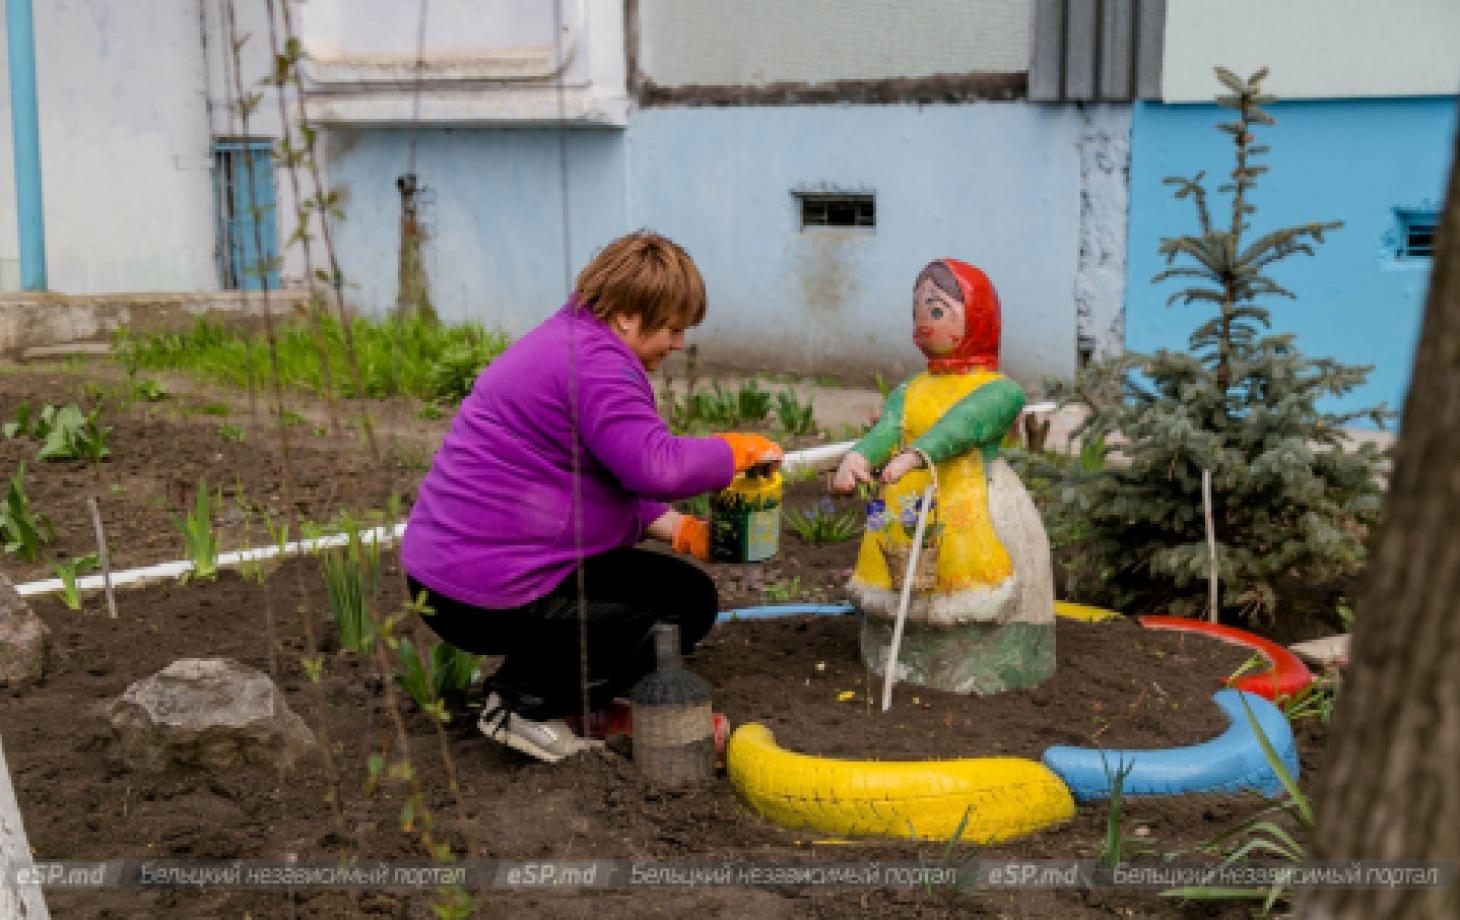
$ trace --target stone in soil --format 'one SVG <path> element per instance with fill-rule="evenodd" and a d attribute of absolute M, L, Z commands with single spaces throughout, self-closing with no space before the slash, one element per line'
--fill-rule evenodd
<path fill-rule="evenodd" d="M 316 742 L 302 719 L 290 709 L 275 684 L 265 674 L 229 659 L 181 659 L 154 675 L 133 684 L 109 709 L 110 723 L 120 743 L 123 759 L 134 769 L 157 773 L 177 765 L 222 769 L 261 763 L 289 767 Z"/>

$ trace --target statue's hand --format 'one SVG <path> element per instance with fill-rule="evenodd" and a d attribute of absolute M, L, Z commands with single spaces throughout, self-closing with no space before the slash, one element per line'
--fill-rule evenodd
<path fill-rule="evenodd" d="M 846 455 L 836 471 L 832 484 L 832 492 L 845 493 L 852 491 L 860 483 L 872 483 L 872 473 L 870 462 L 858 452 L 850 451 Z"/>
<path fill-rule="evenodd" d="M 889 484 L 896 482 L 906 474 L 922 465 L 922 458 L 916 451 L 904 451 L 893 458 L 884 468 L 881 475 L 882 482 Z"/>

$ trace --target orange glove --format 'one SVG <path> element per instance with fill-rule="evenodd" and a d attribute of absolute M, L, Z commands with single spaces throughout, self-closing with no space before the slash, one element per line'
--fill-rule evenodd
<path fill-rule="evenodd" d="M 769 463 L 779 463 L 783 455 L 783 450 L 776 443 L 761 435 L 749 433 L 724 433 L 715 435 L 725 441 L 730 447 L 733 453 L 735 473 L 740 473 L 751 467 Z"/>
<path fill-rule="evenodd" d="M 709 561 L 709 525 L 707 521 L 686 514 L 681 517 L 672 535 L 671 546 L 675 552 L 691 555 L 702 561 Z"/>

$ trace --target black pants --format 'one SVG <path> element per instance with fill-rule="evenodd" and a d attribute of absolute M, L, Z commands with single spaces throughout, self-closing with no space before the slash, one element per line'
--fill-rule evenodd
<path fill-rule="evenodd" d="M 692 563 L 668 554 L 638 549 L 619 549 L 586 559 L 582 566 L 586 607 L 590 708 L 602 708 L 655 668 L 652 628 L 657 621 L 678 624 L 683 652 L 690 652 L 712 627 L 718 612 L 718 594 L 711 578 Z M 412 598 L 425 591 L 433 613 L 423 619 L 446 643 L 476 654 L 506 656 L 499 670 L 487 679 L 487 692 L 497 692 L 519 716 L 536 720 L 558 718 L 581 711 L 578 577 L 576 569 L 546 596 L 517 608 L 489 609 L 464 604 L 407 578 Z"/>

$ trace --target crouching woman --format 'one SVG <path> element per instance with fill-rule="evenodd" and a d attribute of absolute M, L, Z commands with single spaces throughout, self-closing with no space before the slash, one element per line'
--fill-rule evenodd
<path fill-rule="evenodd" d="M 420 487 L 403 542 L 402 558 L 413 598 L 424 592 L 431 613 L 424 620 L 445 642 L 472 653 L 505 656 L 502 665 L 488 680 L 480 728 L 488 737 L 540 760 L 553 762 L 590 746 L 564 720 L 582 710 L 585 691 L 590 709 L 601 711 L 654 666 L 652 628 L 656 622 L 676 623 L 686 653 L 712 628 L 718 609 L 717 591 L 706 572 L 680 556 L 636 547 L 645 536 L 665 542 L 676 552 L 704 559 L 709 551 L 707 522 L 670 510 L 667 502 L 722 488 L 748 466 L 780 461 L 780 448 L 752 433 L 680 438 L 669 432 L 658 411 L 648 375 L 683 344 L 686 329 L 703 321 L 707 298 L 700 272 L 682 248 L 656 233 L 637 232 L 610 243 L 580 273 L 568 303 L 512 345 L 485 369 L 460 407 Z"/>

